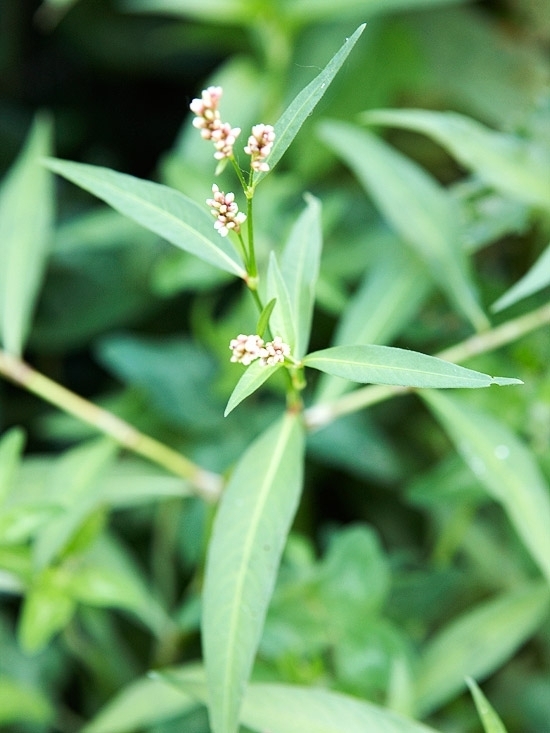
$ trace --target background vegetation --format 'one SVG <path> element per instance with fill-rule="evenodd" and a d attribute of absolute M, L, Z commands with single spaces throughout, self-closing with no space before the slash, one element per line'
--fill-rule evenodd
<path fill-rule="evenodd" d="M 63 178 L 32 179 L 16 215 L 22 242 L 29 242 L 13 295 L 6 256 L 14 161 L 49 155 L 104 166 L 169 185 L 203 205 L 213 181 L 212 151 L 191 126 L 188 105 L 210 82 L 224 87 L 224 116 L 245 129 L 257 121 L 275 123 L 294 96 L 318 74 L 362 21 L 367 27 L 320 103 L 255 199 L 258 259 L 265 266 L 270 250 L 281 251 L 309 191 L 322 202 L 324 245 L 310 350 L 348 342 L 390 344 L 459 361 L 481 372 L 520 378 L 524 386 L 419 395 L 370 391 L 346 413 L 308 434 L 304 488 L 261 639 L 243 719 L 251 730 L 291 731 L 276 716 L 287 707 L 304 733 L 326 730 L 307 711 L 321 711 L 326 725 L 337 708 L 315 692 L 324 687 L 390 709 L 445 733 L 504 730 L 487 712 L 481 723 L 465 677 L 476 678 L 510 733 L 550 732 L 549 524 L 550 438 L 549 238 L 550 160 L 550 4 L 533 0 L 467 3 L 438 0 L 171 0 L 5 0 L 0 6 L 0 170 L 4 179 L 0 240 L 1 354 L 18 354 L 18 333 L 24 333 L 25 361 L 43 375 L 104 408 L 213 473 L 227 477 L 247 446 L 282 413 L 284 384 L 276 378 L 223 419 L 224 407 L 243 370 L 229 362 L 228 341 L 257 322 L 249 294 L 225 272 L 216 270 L 116 212 Z M 196 482 L 182 479 L 175 454 L 144 447 L 154 462 L 119 449 L 97 429 L 40 400 L 53 392 L 3 358 L 0 394 L 0 725 L 15 733 L 208 732 L 208 722 L 193 664 L 201 659 L 200 598 L 215 507 L 196 494 Z M 445 260 L 424 249 L 414 211 L 427 186 L 435 186 L 458 211 L 457 235 L 479 298 L 469 303 Z M 322 423 L 314 404 L 342 402 L 351 386 L 317 373 L 304 392 L 310 428 Z M 293 686 L 281 700 L 260 685 L 275 682 L 307 687 L 313 695 L 303 701 Z M 408 117 L 373 111 L 410 109 L 460 113 L 461 117 Z M 6 317 L 8 298 L 20 301 L 21 325 Z M 391 732 L 429 730 L 398 722 Z M 100 419 L 85 405 L 79 411 L 97 425 Z M 163 677 L 146 677 L 152 669 L 173 671 Z M 380 151 L 369 129 L 388 142 Z M 475 138 L 491 130 L 503 137 Z"/>

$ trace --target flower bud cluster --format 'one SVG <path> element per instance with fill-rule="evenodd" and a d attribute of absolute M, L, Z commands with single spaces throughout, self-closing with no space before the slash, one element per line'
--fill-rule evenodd
<path fill-rule="evenodd" d="M 230 124 L 221 121 L 218 107 L 223 91 L 221 87 L 210 86 L 202 92 L 201 98 L 193 99 L 190 105 L 190 109 L 196 116 L 192 124 L 201 131 L 201 135 L 204 139 L 212 140 L 216 149 L 214 157 L 219 160 L 231 157 L 236 139 L 241 132 L 240 128 L 231 128 Z"/>
<path fill-rule="evenodd" d="M 229 347 L 232 352 L 230 361 L 241 363 L 247 366 L 257 359 L 259 359 L 262 366 L 273 366 L 279 363 L 283 363 L 286 357 L 290 355 L 290 346 L 281 340 L 283 339 L 278 336 L 271 341 L 264 343 L 263 339 L 258 335 L 254 334 L 250 335 L 239 334 L 237 338 L 230 341 Z"/>
<path fill-rule="evenodd" d="M 223 93 L 222 87 L 216 86 L 211 86 L 201 92 L 201 98 L 193 99 L 190 105 L 190 109 L 196 116 L 193 121 L 193 125 L 200 130 L 202 137 L 213 142 L 216 149 L 214 157 L 219 160 L 233 157 L 233 147 L 240 132 L 241 128 L 232 128 L 230 124 L 222 121 L 218 107 Z M 244 150 L 246 154 L 251 156 L 251 169 L 256 172 L 269 171 L 269 166 L 265 160 L 271 152 L 275 137 L 274 127 L 262 123 L 252 126 L 252 133 L 248 139 L 248 143 Z"/>
<path fill-rule="evenodd" d="M 247 154 L 251 156 L 251 166 L 253 170 L 257 172 L 264 171 L 269 171 L 269 166 L 265 161 L 272 149 L 275 138 L 274 128 L 270 125 L 258 124 L 252 127 L 252 134 L 248 139 L 248 143 L 244 150 Z"/>
<path fill-rule="evenodd" d="M 234 193 L 230 192 L 226 194 L 215 184 L 212 185 L 213 198 L 205 200 L 211 208 L 211 213 L 216 219 L 214 226 L 221 236 L 227 236 L 230 229 L 239 234 L 241 225 L 247 218 L 243 212 L 239 212 Z"/>

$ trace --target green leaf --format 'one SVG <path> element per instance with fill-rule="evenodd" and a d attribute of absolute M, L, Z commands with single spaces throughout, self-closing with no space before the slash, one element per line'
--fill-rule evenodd
<path fill-rule="evenodd" d="M 406 250 L 400 251 L 391 243 L 387 242 L 374 263 L 366 272 L 364 278 L 350 301 L 337 326 L 332 345 L 357 344 L 385 344 L 392 340 L 408 322 L 414 318 L 429 289 L 430 283 L 425 271 L 417 259 Z M 348 389 L 350 385 L 345 381 L 324 375 L 316 390 L 316 401 L 321 402 L 335 399 Z"/>
<path fill-rule="evenodd" d="M 513 304 L 550 285 L 550 244 L 529 271 L 491 306 L 491 310 L 497 312 Z"/>
<path fill-rule="evenodd" d="M 56 515 L 61 513 L 61 507 L 44 501 L 19 502 L 13 506 L 5 507 L 0 515 L 0 545 L 17 545 L 25 542 L 35 535 L 40 528 L 47 525 Z"/>
<path fill-rule="evenodd" d="M 224 412 L 224 416 L 228 415 L 245 399 L 252 394 L 258 389 L 277 371 L 283 366 L 280 363 L 273 366 L 262 365 L 259 361 L 254 361 L 246 370 L 242 375 L 234 389 L 229 399 Z"/>
<path fill-rule="evenodd" d="M 281 258 L 281 274 L 289 294 L 292 319 L 295 324 L 296 338 L 293 348 L 293 356 L 299 360 L 305 353 L 309 342 L 315 297 L 315 288 L 319 274 L 322 245 L 321 216 L 321 206 L 319 200 L 309 194 L 305 195 L 307 206 L 292 228 Z"/>
<path fill-rule="evenodd" d="M 550 154 L 544 149 L 524 139 L 493 131 L 478 122 L 463 115 L 451 112 L 439 112 L 410 109 L 396 110 L 372 110 L 362 116 L 364 122 L 402 127 L 427 134 L 442 145 L 463 165 L 496 189 L 512 195 L 522 201 L 548 209 L 550 205 Z"/>
<path fill-rule="evenodd" d="M 336 4 L 331 0 L 294 0 L 288 5 L 287 15 L 292 21 L 305 23 L 309 25 L 316 21 L 333 19 L 340 20 L 345 15 L 364 17 L 381 13 L 385 14 L 393 11 L 434 7 L 453 3 L 457 0 L 367 0 L 342 0 Z"/>
<path fill-rule="evenodd" d="M 273 733 L 352 733 L 435 733 L 434 729 L 404 717 L 392 711 L 362 700 L 336 692 L 313 687 L 303 687 L 281 684 L 251 684 L 245 696 L 241 718 L 243 723 L 254 730 L 259 732 L 268 730 Z"/>
<path fill-rule="evenodd" d="M 161 680 L 148 677 L 136 680 L 119 691 L 93 718 L 90 722 L 80 729 L 80 733 L 132 733 L 138 729 L 142 729 L 183 714 L 198 706 L 196 700 L 190 696 Z"/>
<path fill-rule="evenodd" d="M 224 492 L 216 518 L 208 552 L 203 600 L 203 645 L 208 682 L 210 719 L 214 733 L 236 733 L 243 694 L 253 663 L 284 544 L 300 497 L 302 482 L 304 439 L 303 428 L 298 415 L 286 415 L 258 438 L 241 457 Z"/>
<path fill-rule="evenodd" d="M 212 265 L 242 278 L 246 275 L 241 260 L 226 238 L 219 236 L 213 228 L 213 222 L 206 209 L 179 192 L 166 186 L 100 167 L 55 159 L 46 159 L 45 166 L 101 199 L 121 213 L 175 245 Z"/>
<path fill-rule="evenodd" d="M 53 636 L 66 626 L 74 614 L 76 607 L 74 599 L 70 597 L 65 586 L 65 575 L 62 569 L 56 568 L 50 568 L 40 574 L 27 593 L 25 597 L 18 627 L 18 635 L 21 646 L 27 653 L 35 653 L 45 648 Z"/>
<path fill-rule="evenodd" d="M 52 177 L 38 162 L 43 156 L 51 154 L 52 129 L 49 119 L 44 116 L 37 116 L 24 148 L 19 157 L 4 179 L 0 192 L 0 341 L 8 352 L 20 356 L 30 329 L 32 315 L 43 278 L 52 237 L 53 211 L 53 192 Z"/>
<path fill-rule="evenodd" d="M 298 94 L 285 111 L 274 126 L 276 138 L 268 161 L 271 170 L 276 166 L 298 133 L 304 122 L 312 113 L 317 104 L 323 96 L 364 30 L 366 24 L 361 24 L 351 37 L 347 39 L 343 45 L 319 75 Z M 254 179 L 255 185 L 265 176 L 266 172 L 260 172 Z"/>
<path fill-rule="evenodd" d="M 173 15 L 177 17 L 194 18 L 200 21 L 218 24 L 226 24 L 230 25 L 252 23 L 255 17 L 251 12 L 249 0 L 187 0 L 183 3 L 179 0 L 123 0 L 122 6 L 125 11 L 130 13 L 151 12 L 158 14 L 164 14 Z"/>
<path fill-rule="evenodd" d="M 478 388 L 487 387 L 492 384 L 502 385 L 521 384 L 520 380 L 512 378 L 493 377 L 422 353 L 393 347 L 377 345 L 352 345 L 350 346 L 338 346 L 310 353 L 303 361 L 304 365 L 356 382 L 414 387 L 455 388 Z"/>
<path fill-rule="evenodd" d="M 278 299 L 274 297 L 266 304 L 261 313 L 256 327 L 256 334 L 263 338 L 265 332 L 268 327 L 271 315 Z"/>
<path fill-rule="evenodd" d="M 4 433 L 0 441 L 0 506 L 11 491 L 14 478 L 20 463 L 25 441 L 25 432 L 19 428 L 12 428 Z"/>
<path fill-rule="evenodd" d="M 295 685 L 272 683 L 252 683 L 246 688 L 240 719 L 241 723 L 254 731 L 276 733 L 350 733 L 417 733 L 436 733 L 435 729 L 409 719 L 395 712 L 350 696 L 316 687 L 303 687 Z M 165 683 L 205 701 L 207 696 L 204 674 L 198 668 L 186 666 L 156 673 Z"/>
<path fill-rule="evenodd" d="M 464 614 L 438 633 L 425 650 L 418 674 L 416 685 L 416 713 L 421 716 L 427 715 L 447 702 L 464 689 L 466 675 L 481 679 L 500 667 L 536 630 L 548 612 L 550 597 L 550 591 L 546 583 L 527 585 L 482 604 Z"/>
<path fill-rule="evenodd" d="M 276 300 L 276 305 L 271 316 L 270 324 L 273 336 L 281 336 L 284 342 L 288 344 L 291 348 L 291 352 L 294 356 L 296 341 L 296 329 L 295 314 L 287 285 L 279 267 L 275 253 L 271 251 L 269 262 L 267 277 L 267 297 L 271 297 Z"/>
<path fill-rule="evenodd" d="M 460 312 L 479 330 L 488 327 L 488 321 L 479 304 L 477 294 L 468 270 L 468 263 L 460 241 L 459 212 L 457 202 L 426 172 L 415 163 L 387 145 L 382 140 L 351 124 L 328 120 L 320 125 L 320 137 L 353 171 L 389 223 L 400 237 L 413 248 L 426 263 L 436 284 L 442 288 L 456 309 Z"/>
<path fill-rule="evenodd" d="M 502 505 L 517 533 L 546 578 L 550 579 L 550 489 L 532 454 L 518 439 L 506 425 L 478 409 L 440 393 L 424 392 L 422 396 L 454 442 L 457 450 L 489 494 Z"/>
<path fill-rule="evenodd" d="M 480 718 L 484 727 L 485 733 L 507 733 L 507 732 L 502 722 L 473 678 L 467 677 L 466 681 L 473 697 Z"/>
<path fill-rule="evenodd" d="M 81 445 L 65 453 L 57 462 L 48 482 L 47 494 L 50 501 L 58 504 L 61 510 L 60 515 L 51 519 L 38 534 L 33 549 L 35 563 L 38 568 L 44 568 L 60 555 L 73 539 L 97 505 L 97 497 L 95 492 L 99 476 L 116 454 L 117 447 L 111 440 L 100 438 Z"/>
<path fill-rule="evenodd" d="M 45 725 L 51 721 L 54 715 L 53 710 L 47 698 L 38 691 L 23 685 L 3 674 L 0 678 L 0 726 L 7 726 L 14 723 L 25 722 L 33 722 Z"/>

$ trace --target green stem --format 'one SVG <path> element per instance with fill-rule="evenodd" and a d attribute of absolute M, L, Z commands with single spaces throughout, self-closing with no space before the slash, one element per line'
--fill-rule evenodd
<path fill-rule="evenodd" d="M 254 237 L 253 214 L 253 197 L 247 197 L 247 228 L 248 236 L 249 258 L 249 264 L 248 275 L 254 280 L 256 279 L 258 274 L 255 254 Z"/>
<path fill-rule="evenodd" d="M 217 474 L 207 471 L 164 444 L 142 433 L 128 423 L 106 410 L 95 405 L 43 375 L 15 356 L 0 349 L 0 373 L 13 382 L 69 414 L 90 425 L 112 438 L 123 447 L 163 467 L 172 473 L 189 481 L 195 493 L 209 502 L 214 502 L 219 498 L 222 488 L 222 478 Z"/>
<path fill-rule="evenodd" d="M 506 322 L 489 331 L 475 335 L 435 355 L 439 358 L 456 363 L 460 363 L 476 355 L 488 352 L 513 341 L 526 334 L 550 322 L 550 303 L 524 315 Z M 414 388 L 379 385 L 369 385 L 349 393 L 331 402 L 314 405 L 306 410 L 304 414 L 305 424 L 311 430 L 318 429 L 346 414 L 352 413 L 397 395 L 411 392 Z"/>

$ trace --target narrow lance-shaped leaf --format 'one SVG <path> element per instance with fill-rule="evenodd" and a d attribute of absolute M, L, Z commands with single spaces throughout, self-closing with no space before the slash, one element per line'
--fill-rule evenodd
<path fill-rule="evenodd" d="M 241 260 L 226 238 L 219 236 L 214 229 L 212 219 L 204 208 L 183 194 L 166 186 L 100 167 L 49 158 L 45 163 L 49 169 L 61 175 L 104 201 L 121 213 L 175 245 L 212 265 L 242 278 L 246 275 Z"/>
<path fill-rule="evenodd" d="M 415 709 L 418 716 L 426 716 L 461 692 L 465 686 L 465 677 L 469 675 L 481 679 L 500 667 L 536 630 L 547 614 L 550 600 L 550 590 L 545 582 L 524 586 L 482 604 L 458 618 L 431 640 L 425 651 L 418 670 Z"/>
<path fill-rule="evenodd" d="M 507 732 L 501 720 L 475 681 L 469 676 L 466 681 L 473 697 L 480 718 L 484 727 L 485 733 L 507 733 Z"/>
<path fill-rule="evenodd" d="M 273 366 L 264 366 L 258 361 L 254 361 L 246 370 L 242 375 L 234 389 L 228 401 L 226 408 L 224 412 L 224 416 L 228 415 L 245 399 L 257 390 L 277 371 L 282 367 L 282 364 L 277 364 Z"/>
<path fill-rule="evenodd" d="M 479 330 L 488 327 L 488 321 L 479 304 L 477 294 L 468 270 L 468 264 L 460 239 L 458 203 L 426 172 L 418 165 L 371 134 L 351 124 L 337 121 L 328 121 L 320 124 L 320 137 L 352 169 L 387 221 L 405 242 L 415 250 L 425 262 L 436 284 L 441 287 L 455 308 L 460 312 Z"/>
<path fill-rule="evenodd" d="M 367 123 L 390 125 L 414 130 L 428 135 L 445 147 L 457 160 L 487 183 L 504 192 L 524 202 L 550 208 L 550 156 L 547 151 L 527 140 L 491 130 L 473 119 L 456 113 L 406 109 L 402 110 L 372 110 L 362 116 Z"/>
<path fill-rule="evenodd" d="M 493 311 L 497 312 L 513 304 L 550 285 L 550 244 L 528 272 L 493 304 L 491 308 Z"/>
<path fill-rule="evenodd" d="M 460 366 L 426 354 L 394 347 L 375 345 L 353 345 L 349 346 L 338 346 L 310 353 L 302 362 L 306 366 L 356 382 L 402 386 L 420 388 L 478 388 L 487 387 L 493 384 L 501 385 L 522 384 L 521 380 L 513 378 L 495 377 Z"/>
<path fill-rule="evenodd" d="M 433 392 L 421 392 L 424 398 L 455 444 L 456 448 L 488 493 L 502 505 L 520 538 L 546 577 L 550 582 L 550 490 L 544 477 L 532 455 L 506 425 L 480 410 L 441 393 Z"/>
<path fill-rule="evenodd" d="M 296 324 L 289 291 L 280 269 L 274 252 L 271 251 L 267 275 L 267 298 L 276 299 L 276 304 L 271 315 L 270 322 L 271 332 L 273 336 L 279 336 L 289 345 L 294 356 L 295 352 L 296 342 Z"/>
<path fill-rule="evenodd" d="M 427 733 L 437 733 L 434 729 L 381 706 L 340 693 L 320 688 L 276 683 L 250 683 L 245 694 L 240 719 L 241 724 L 259 733 L 268 730 L 272 733 L 348 733 Z M 181 691 L 182 697 L 192 694 L 197 700 L 206 701 L 207 693 L 203 672 L 193 664 L 153 674 L 156 679 L 162 680 L 166 685 Z"/>
<path fill-rule="evenodd" d="M 268 429 L 244 453 L 234 471 L 222 498 L 215 522 L 207 559 L 203 603 L 202 629 L 204 654 L 208 680 L 210 721 L 214 733 L 237 733 L 240 707 L 259 641 L 269 601 L 273 589 L 281 555 L 300 496 L 302 482 L 304 435 L 299 416 L 288 414 Z"/>
<path fill-rule="evenodd" d="M 294 345 L 294 355 L 297 360 L 305 354 L 309 340 L 315 299 L 315 288 L 319 274 L 322 247 L 321 210 L 320 202 L 310 194 L 305 195 L 307 206 L 292 228 L 281 259 L 281 274 L 289 293 L 292 316 L 296 331 L 296 341 Z"/>
<path fill-rule="evenodd" d="M 276 137 L 268 160 L 271 171 L 284 154 L 298 133 L 303 124 L 323 96 L 364 30 L 366 24 L 362 24 L 344 44 L 319 75 L 298 94 L 278 120 L 274 127 Z M 253 180 L 255 185 L 265 176 L 266 172 L 260 172 Z"/>
<path fill-rule="evenodd" d="M 24 148 L 16 162 L 7 175 L 0 190 L 0 341 L 8 352 L 20 356 L 30 329 L 31 319 L 43 277 L 52 236 L 53 208 L 53 188 L 51 176 L 40 164 L 40 158 L 51 153 L 51 122 L 44 116 L 37 116 Z"/>

